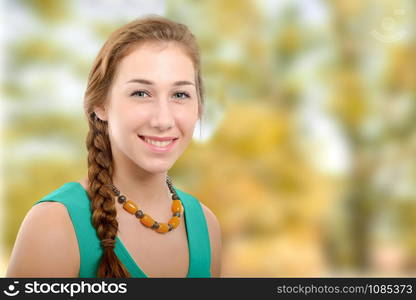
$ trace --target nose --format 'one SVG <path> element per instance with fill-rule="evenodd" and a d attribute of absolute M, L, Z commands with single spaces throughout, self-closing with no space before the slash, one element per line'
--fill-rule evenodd
<path fill-rule="evenodd" d="M 158 129 L 160 131 L 165 131 L 169 129 L 174 126 L 174 120 L 173 113 L 171 109 L 169 101 L 164 98 L 160 98 L 156 103 L 157 103 L 154 107 L 154 109 L 151 120 L 151 127 Z"/>

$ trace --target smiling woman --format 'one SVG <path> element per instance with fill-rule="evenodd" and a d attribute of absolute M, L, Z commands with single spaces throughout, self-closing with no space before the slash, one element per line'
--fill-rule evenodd
<path fill-rule="evenodd" d="M 88 80 L 84 107 L 89 126 L 86 144 L 88 151 L 88 174 L 85 178 L 64 184 L 35 203 L 24 219 L 15 242 L 6 277 L 220 277 L 221 235 L 219 223 L 212 211 L 193 196 L 175 187 L 167 173 L 190 143 L 196 123 L 201 117 L 203 109 L 203 89 L 201 77 L 199 51 L 195 38 L 186 26 L 159 16 L 152 15 L 135 20 L 114 31 L 103 46 L 93 64 Z"/>

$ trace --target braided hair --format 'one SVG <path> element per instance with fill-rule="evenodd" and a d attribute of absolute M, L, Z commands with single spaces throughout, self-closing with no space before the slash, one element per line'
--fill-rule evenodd
<path fill-rule="evenodd" d="M 129 273 L 125 267 L 116 256 L 114 252 L 115 242 L 115 238 L 117 234 L 118 224 L 116 217 L 115 201 L 113 199 L 110 186 L 112 182 L 113 169 L 112 164 L 111 146 L 108 136 L 108 128 L 106 122 L 99 119 L 93 111 L 91 118 L 91 126 L 92 130 L 89 131 L 87 137 L 88 161 L 88 176 L 89 180 L 88 187 L 88 195 L 91 200 L 92 218 L 92 223 L 95 228 L 102 247 L 104 252 L 99 266 L 97 276 L 100 277 L 130 277 Z"/>
<path fill-rule="evenodd" d="M 118 258 L 114 251 L 118 227 L 116 216 L 115 199 L 112 192 L 113 161 L 107 121 L 100 120 L 95 113 L 95 109 L 103 106 L 107 100 L 109 90 L 116 70 L 122 58 L 126 56 L 136 46 L 147 41 L 157 41 L 161 42 L 174 41 L 180 44 L 193 63 L 195 71 L 195 79 L 198 98 L 198 114 L 201 119 L 203 108 L 203 87 L 201 78 L 199 49 L 195 38 L 186 26 L 157 15 L 150 15 L 132 21 L 113 32 L 105 43 L 96 57 L 89 75 L 84 100 L 84 110 L 87 116 L 89 129 L 86 140 L 86 145 L 88 153 L 88 194 L 91 204 L 92 222 L 103 249 L 103 253 L 100 259 L 97 272 L 97 277 L 104 278 L 114 278 L 131 277 L 130 273 Z"/>

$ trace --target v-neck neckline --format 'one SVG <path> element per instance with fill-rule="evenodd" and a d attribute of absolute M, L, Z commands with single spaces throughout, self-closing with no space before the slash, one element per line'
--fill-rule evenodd
<path fill-rule="evenodd" d="M 127 260 L 129 264 L 127 265 L 133 266 L 134 270 L 134 275 L 143 277 L 150 278 L 141 268 L 138 263 L 134 260 L 132 256 L 120 238 L 116 234 L 116 243 L 114 251 L 119 259 L 123 262 L 123 258 Z M 188 271 L 186 277 L 190 277 L 189 276 L 191 269 L 191 262 L 192 264 L 191 255 L 191 247 L 189 237 L 189 225 L 186 219 L 188 212 L 187 205 L 184 195 L 180 195 L 183 197 L 179 197 L 183 205 L 184 209 L 183 219 L 184 219 L 185 226 L 187 238 L 188 254 Z M 90 202 L 86 189 L 78 182 L 72 182 L 76 184 L 84 191 L 88 201 Z M 178 195 L 181 194 L 175 187 L 173 187 Z"/>

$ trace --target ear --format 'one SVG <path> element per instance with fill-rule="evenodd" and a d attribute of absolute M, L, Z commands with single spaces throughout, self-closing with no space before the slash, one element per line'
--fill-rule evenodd
<path fill-rule="evenodd" d="M 107 110 L 105 106 L 103 107 L 96 107 L 94 110 L 95 113 L 97 117 L 103 121 L 107 121 L 108 117 L 107 114 Z"/>

